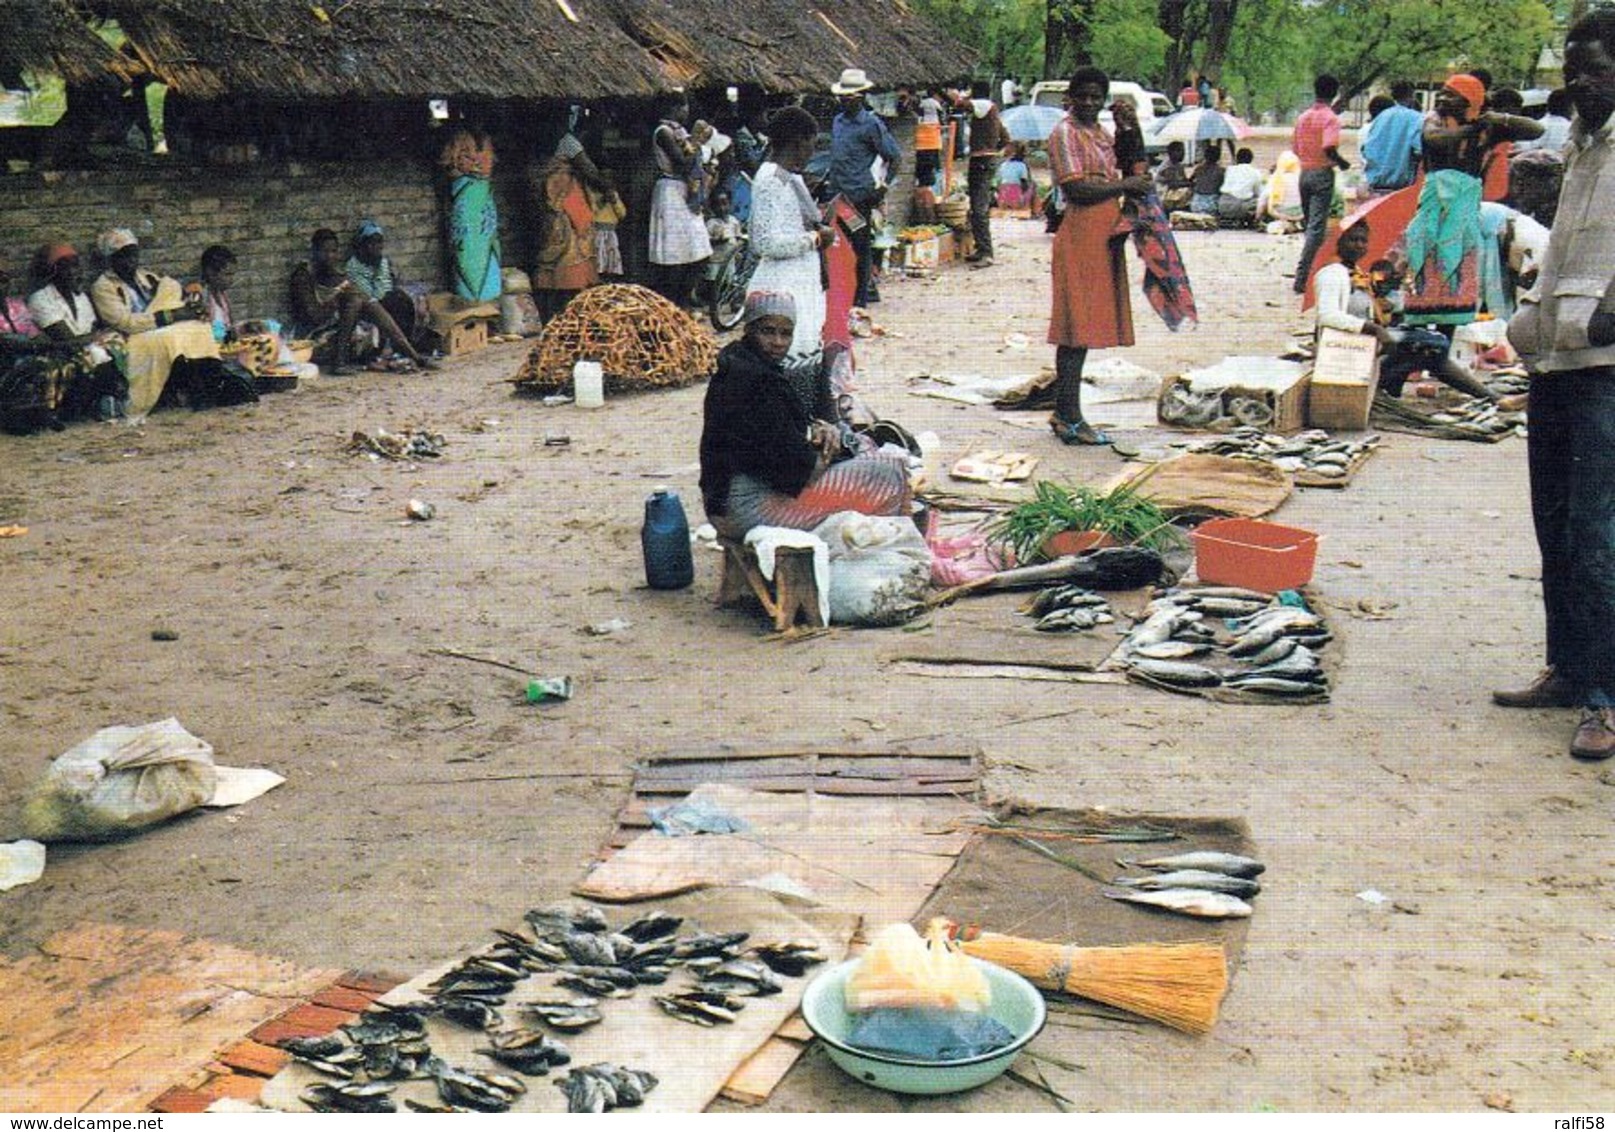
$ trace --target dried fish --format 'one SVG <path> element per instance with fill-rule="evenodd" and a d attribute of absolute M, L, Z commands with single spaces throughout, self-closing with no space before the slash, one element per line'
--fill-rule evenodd
<path fill-rule="evenodd" d="M 753 947 L 750 953 L 776 973 L 792 977 L 801 977 L 810 967 L 827 961 L 827 957 L 815 943 L 787 942 L 761 944 Z"/>
<path fill-rule="evenodd" d="M 1155 873 L 1144 877 L 1116 878 L 1111 882 L 1115 886 L 1147 891 L 1176 888 L 1195 889 L 1224 893 L 1247 900 L 1261 892 L 1261 884 L 1255 880 L 1206 870 L 1182 869 L 1164 873 Z"/>
<path fill-rule="evenodd" d="M 1108 888 L 1100 890 L 1102 895 L 1115 900 L 1155 907 L 1185 915 L 1210 919 L 1249 918 L 1253 910 L 1249 904 L 1239 898 L 1222 893 L 1182 888 L 1153 891 Z"/>
<path fill-rule="evenodd" d="M 1245 856 L 1212 850 L 1195 850 L 1182 853 L 1148 859 L 1130 860 L 1117 860 L 1118 864 L 1125 868 L 1140 868 L 1162 871 L 1189 869 L 1203 870 L 1239 877 L 1255 877 L 1265 871 L 1265 865 L 1259 861 Z"/>

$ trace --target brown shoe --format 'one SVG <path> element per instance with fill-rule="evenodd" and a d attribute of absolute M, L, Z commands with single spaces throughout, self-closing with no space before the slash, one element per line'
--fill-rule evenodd
<path fill-rule="evenodd" d="M 1573 757 L 1586 761 L 1600 761 L 1608 759 L 1615 754 L 1615 708 L 1585 708 L 1569 750 Z"/>
<path fill-rule="evenodd" d="M 1575 690 L 1568 681 L 1558 675 L 1554 668 L 1548 667 L 1525 689 L 1493 691 L 1493 702 L 1501 706 L 1519 708 L 1575 707 L 1577 700 Z"/>

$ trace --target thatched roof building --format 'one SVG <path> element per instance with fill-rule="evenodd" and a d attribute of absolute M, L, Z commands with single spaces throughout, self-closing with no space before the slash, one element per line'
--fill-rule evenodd
<path fill-rule="evenodd" d="M 89 83 L 109 74 L 124 78 L 132 68 L 86 24 L 69 0 L 0 0 L 0 87 L 19 88 L 22 74 L 30 72 L 56 73 L 72 83 Z"/>
<path fill-rule="evenodd" d="M 898 0 L 754 0 L 738 5 L 710 0 L 0 0 L 7 34 L 0 46 L 0 65 L 53 70 L 78 83 L 99 70 L 127 74 L 132 58 L 153 77 L 190 98 L 240 97 L 282 103 L 311 99 L 477 98 L 526 100 L 649 96 L 673 88 L 749 83 L 780 93 L 823 88 L 846 66 L 862 66 L 880 85 L 947 79 L 969 68 L 971 53 Z M 124 55 L 106 48 L 83 21 L 90 17 L 116 20 L 129 38 Z"/>

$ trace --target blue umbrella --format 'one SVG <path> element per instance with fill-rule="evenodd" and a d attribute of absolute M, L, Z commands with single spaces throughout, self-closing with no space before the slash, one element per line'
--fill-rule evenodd
<path fill-rule="evenodd" d="M 1022 142 L 1045 141 L 1065 114 L 1060 108 L 1032 104 L 1013 106 L 1001 113 L 1001 120 L 1013 140 Z"/>
<path fill-rule="evenodd" d="M 1251 132 L 1250 126 L 1237 117 L 1202 107 L 1189 107 L 1158 121 L 1153 127 L 1152 136 L 1155 142 L 1163 144 L 1170 141 L 1194 142 L 1224 139 L 1235 140 L 1247 137 Z"/>

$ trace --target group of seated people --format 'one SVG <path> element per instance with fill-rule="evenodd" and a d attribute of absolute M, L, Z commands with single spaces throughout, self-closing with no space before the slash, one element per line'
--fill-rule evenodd
<path fill-rule="evenodd" d="M 188 284 L 142 266 L 140 241 L 130 229 L 113 228 L 98 236 L 95 250 L 104 269 L 91 280 L 78 249 L 63 241 L 40 247 L 29 266 L 24 296 L 12 294 L 12 275 L 0 266 L 0 429 L 17 434 L 62 428 L 72 420 L 140 417 L 158 407 L 179 404 L 201 407 L 254 400 L 250 375 L 226 365 L 227 359 L 253 353 L 258 368 L 280 360 L 290 339 L 310 338 L 327 373 L 343 374 L 389 347 L 397 358 L 427 370 L 439 367 L 420 347 L 427 330 L 420 312 L 425 288 L 405 289 L 386 254 L 381 227 L 366 220 L 355 234 L 351 255 L 344 260 L 336 233 L 324 228 L 313 235 L 310 259 L 294 268 L 291 281 L 292 325 L 237 319 L 230 300 L 238 259 L 229 248 L 216 244 L 203 251 L 196 279 Z"/>
<path fill-rule="evenodd" d="M 1235 154 L 1234 165 L 1226 167 L 1221 164 L 1222 150 L 1218 141 L 1207 142 L 1201 161 L 1191 168 L 1184 165 L 1186 151 L 1182 142 L 1174 141 L 1168 144 L 1165 159 L 1153 176 L 1166 213 L 1186 210 L 1217 217 L 1223 227 L 1253 227 L 1261 218 L 1261 203 L 1267 179 L 1254 163 L 1253 150 L 1241 147 Z"/>

